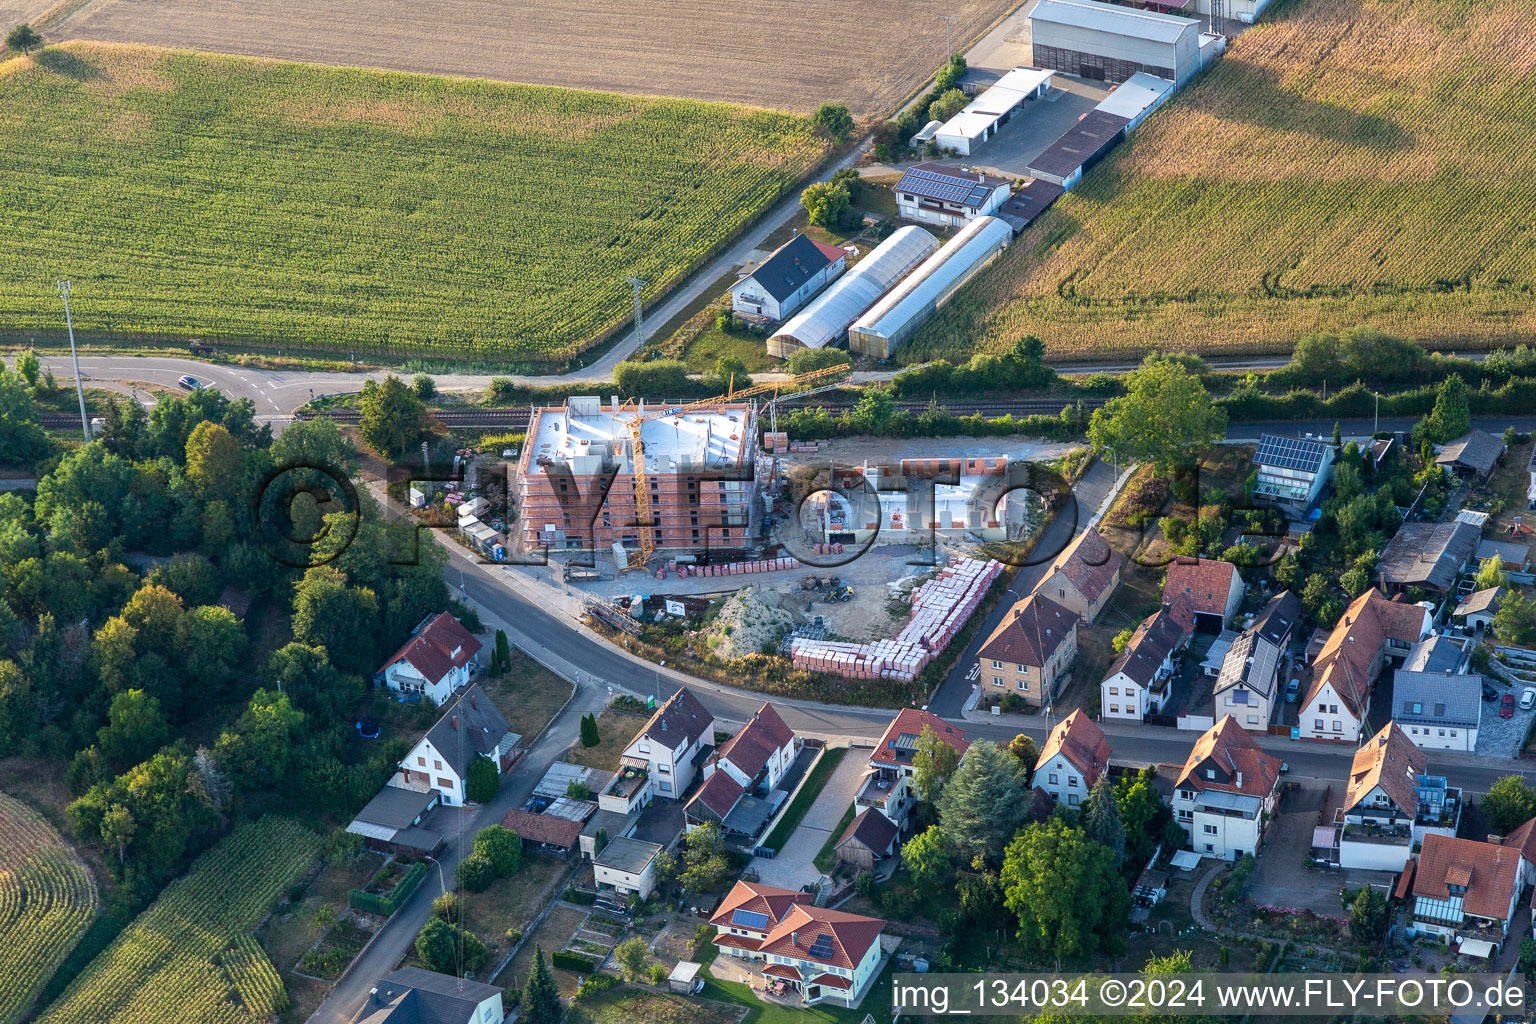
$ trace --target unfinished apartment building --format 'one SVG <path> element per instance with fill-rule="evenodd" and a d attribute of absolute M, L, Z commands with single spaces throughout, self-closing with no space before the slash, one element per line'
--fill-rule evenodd
<path fill-rule="evenodd" d="M 652 541 L 657 549 L 741 548 L 747 542 L 753 467 L 757 452 L 756 405 L 731 403 L 684 413 L 667 413 L 638 401 L 621 406 L 616 396 L 605 403 L 600 397 L 570 397 L 563 406 L 534 409 L 519 467 L 519 510 L 522 542 L 526 548 L 609 550 L 616 543 L 628 548 L 640 547 L 640 526 L 637 522 L 630 423 L 640 417 L 646 483 L 650 496 Z"/>

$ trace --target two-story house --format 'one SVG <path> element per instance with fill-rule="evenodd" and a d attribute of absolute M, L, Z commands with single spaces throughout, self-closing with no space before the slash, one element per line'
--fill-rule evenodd
<path fill-rule="evenodd" d="M 1449 787 L 1445 778 L 1426 774 L 1426 756 L 1397 725 L 1390 723 L 1356 751 L 1336 824 L 1337 863 L 1347 869 L 1402 871 L 1412 852 L 1430 834 L 1454 836 L 1459 818 L 1461 790 Z"/>
<path fill-rule="evenodd" d="M 1301 601 L 1287 589 L 1272 597 L 1251 627 L 1238 636 L 1226 653 L 1214 690 L 1216 715 L 1232 715 L 1247 730 L 1266 732 L 1280 693 L 1280 684 L 1288 658 L 1288 650 L 1294 629 L 1301 616 Z"/>
<path fill-rule="evenodd" d="M 752 962 L 763 961 L 762 944 L 795 904 L 814 904 L 813 894 L 776 888 L 759 883 L 739 880 L 722 900 L 708 922 L 717 929 L 713 941 L 725 954 Z"/>
<path fill-rule="evenodd" d="M 685 806 L 685 821 L 690 825 L 712 822 L 720 824 L 730 842 L 740 845 L 751 845 L 772 816 L 772 806 L 768 801 L 771 792 L 785 776 L 804 744 L 770 704 L 764 703 L 747 724 L 706 759 L 702 769 L 704 781 Z"/>
<path fill-rule="evenodd" d="M 1089 625 L 1093 623 L 1119 583 L 1125 557 L 1110 546 L 1096 529 L 1088 528 L 1079 533 L 1055 559 L 1047 573 L 1034 588 L 1034 593 L 1044 596 L 1076 613 Z"/>
<path fill-rule="evenodd" d="M 1257 852 L 1276 803 L 1281 760 L 1264 753 L 1236 720 L 1226 715 L 1198 739 L 1175 782 L 1173 804 L 1174 817 L 1189 835 L 1192 849 L 1199 854 L 1231 860 Z"/>
<path fill-rule="evenodd" d="M 504 1018 L 503 989 L 483 983 L 416 967 L 404 967 L 387 974 L 371 988 L 366 1002 L 353 1020 L 355 1024 L 468 1024 L 501 1024 Z"/>
<path fill-rule="evenodd" d="M 916 164 L 906 170 L 893 189 L 897 199 L 898 216 L 906 220 L 952 228 L 961 227 L 975 218 L 994 214 L 1011 196 L 1011 184 L 1007 179 L 950 166 L 924 162 Z"/>
<path fill-rule="evenodd" d="M 1506 939 L 1521 888 L 1522 858 L 1518 848 L 1433 833 L 1425 838 L 1417 860 L 1412 886 L 1413 902 L 1408 934 L 1430 934 L 1459 943 L 1459 952 L 1482 957 L 1495 956 Z"/>
<path fill-rule="evenodd" d="M 1014 694 L 1033 706 L 1047 706 L 1061 690 L 1077 651 L 1078 615 L 1067 608 L 1036 592 L 1019 601 L 1006 614 L 978 651 L 979 673 L 983 693 L 999 696 Z"/>
<path fill-rule="evenodd" d="M 901 710 L 885 731 L 870 757 L 868 770 L 854 799 L 856 811 L 872 808 L 882 813 L 900 828 L 905 829 L 911 808 L 921 796 L 914 791 L 913 778 L 915 774 L 913 760 L 919 740 L 925 728 L 953 748 L 959 757 L 963 757 L 969 745 L 964 732 L 927 711 L 905 707 Z"/>
<path fill-rule="evenodd" d="M 762 972 L 766 980 L 799 994 L 805 1006 L 828 1002 L 851 1008 L 862 1000 L 878 974 L 883 960 L 880 938 L 886 921 L 798 902 L 789 908 L 780 922 L 770 931 L 759 948 L 766 962 Z"/>
<path fill-rule="evenodd" d="M 1140 721 L 1148 714 L 1158 714 L 1169 695 L 1178 653 L 1188 646 L 1190 636 L 1168 608 L 1161 608 L 1140 624 L 1101 682 L 1101 713 L 1104 718 Z"/>
<path fill-rule="evenodd" d="M 1219 635 L 1237 611 L 1242 601 L 1244 584 L 1235 566 L 1227 562 L 1202 558 L 1187 558 L 1180 556 L 1167 565 L 1162 600 L 1179 619 L 1179 624 L 1193 634 Z"/>
<path fill-rule="evenodd" d="M 1080 805 L 1098 778 L 1107 770 L 1110 753 L 1110 745 L 1103 731 L 1079 708 L 1055 727 L 1049 735 L 1034 769 L 1033 786 L 1051 796 L 1059 803 L 1071 807 Z"/>
<path fill-rule="evenodd" d="M 1264 434 L 1260 438 L 1254 457 L 1256 481 L 1251 497 L 1254 504 L 1272 506 L 1283 511 L 1292 519 L 1302 519 L 1317 500 L 1330 475 L 1335 459 L 1335 451 L 1332 444 L 1319 438 L 1303 438 Z"/>
<path fill-rule="evenodd" d="M 440 707 L 458 689 L 467 684 L 477 666 L 481 643 L 450 614 L 444 612 L 420 623 L 406 643 L 379 668 L 375 675 L 375 683 L 405 694 L 419 694 Z"/>
<path fill-rule="evenodd" d="M 1405 659 L 1414 645 L 1430 633 L 1433 624 L 1429 611 L 1418 605 L 1390 600 L 1371 589 L 1358 596 L 1347 608 L 1314 660 L 1312 683 L 1299 706 L 1298 723 L 1301 737 L 1357 742 L 1369 708 L 1374 681 L 1388 658 Z"/>
<path fill-rule="evenodd" d="M 486 757 L 500 774 L 509 770 L 521 754 L 520 735 L 512 732 L 509 724 L 478 684 L 472 684 L 446 708 L 442 716 L 400 762 L 400 771 L 390 779 L 389 785 L 425 793 L 434 789 L 440 793 L 443 805 L 462 806 L 466 801 L 465 786 L 469 765 L 478 757 Z"/>
<path fill-rule="evenodd" d="M 683 687 L 657 709 L 622 752 L 619 772 L 614 782 L 639 779 L 623 797 L 628 807 L 623 810 L 600 803 L 605 809 L 619 810 L 621 814 L 648 803 L 651 795 L 674 801 L 692 785 L 702 750 L 713 742 L 713 716 L 687 687 Z"/>
<path fill-rule="evenodd" d="M 847 264 L 847 254 L 843 249 L 817 241 L 804 234 L 796 234 L 731 287 L 732 311 L 747 317 L 778 323 L 792 315 L 823 287 L 843 273 Z"/>

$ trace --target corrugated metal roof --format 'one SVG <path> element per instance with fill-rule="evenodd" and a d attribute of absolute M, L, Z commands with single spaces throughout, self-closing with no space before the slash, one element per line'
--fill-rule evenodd
<path fill-rule="evenodd" d="M 1016 107 L 1052 78 L 1055 72 L 1031 67 L 1016 67 L 1001 77 L 998 82 L 983 92 L 939 129 L 936 135 L 971 139 L 977 137 L 994 124 L 1000 116 Z"/>
<path fill-rule="evenodd" d="M 1110 95 L 1096 106 L 1096 110 L 1134 120 L 1146 110 L 1163 102 L 1176 88 L 1175 82 L 1144 72 L 1138 72 L 1117 86 Z"/>
<path fill-rule="evenodd" d="M 1193 19 L 1086 0 L 1041 0 L 1029 17 L 1031 22 L 1038 21 L 1090 29 L 1117 35 L 1172 44 L 1191 28 L 1198 33 L 1199 22 Z"/>
<path fill-rule="evenodd" d="M 850 328 L 889 338 L 899 332 L 915 318 L 924 315 L 930 306 L 946 295 L 982 262 L 1011 241 L 1012 232 L 1006 223 L 994 217 L 984 216 L 970 221 L 962 230 L 859 318 Z"/>
<path fill-rule="evenodd" d="M 1059 137 L 1051 146 L 1030 162 L 1028 169 L 1037 176 L 1047 174 L 1064 180 L 1080 167 L 1090 163 L 1118 142 L 1121 133 L 1129 122 L 1127 118 L 1093 109 Z"/>
<path fill-rule="evenodd" d="M 930 232 L 910 224 L 896 231 L 775 333 L 773 338 L 792 338 L 805 348 L 820 348 L 835 340 L 886 291 L 940 245 Z"/>

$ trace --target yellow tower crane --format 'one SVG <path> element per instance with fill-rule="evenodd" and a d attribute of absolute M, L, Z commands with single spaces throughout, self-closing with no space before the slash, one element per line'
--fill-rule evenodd
<path fill-rule="evenodd" d="M 627 411 L 631 414 L 628 424 L 631 441 L 631 463 L 633 472 L 635 504 L 640 548 L 629 553 L 626 571 L 645 568 L 655 551 L 654 528 L 651 522 L 652 511 L 644 463 L 643 424 L 654 419 L 683 414 L 762 395 L 773 393 L 775 402 L 783 392 L 817 384 L 818 390 L 831 384 L 835 376 L 850 372 L 850 364 L 819 369 L 787 379 L 757 385 L 737 391 L 730 387 L 727 394 L 641 414 L 633 398 L 626 400 L 614 413 L 615 419 Z"/>

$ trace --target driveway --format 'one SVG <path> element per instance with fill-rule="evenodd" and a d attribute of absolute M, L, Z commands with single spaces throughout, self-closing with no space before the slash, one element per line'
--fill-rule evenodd
<path fill-rule="evenodd" d="M 1320 869 L 1308 869 L 1303 865 L 1310 853 L 1313 830 L 1327 801 L 1327 784 L 1308 780 L 1284 797 L 1275 819 L 1268 829 L 1266 844 L 1257 856 L 1248 894 L 1254 904 L 1291 908 L 1307 908 L 1320 915 L 1337 919 L 1344 915 L 1338 901 L 1343 876 Z"/>
<path fill-rule="evenodd" d="M 758 859 L 752 864 L 764 884 L 795 890 L 820 878 L 822 873 L 814 866 L 814 860 L 852 802 L 868 764 L 868 754 L 864 748 L 851 748 L 832 774 L 791 837 L 773 859 Z"/>
<path fill-rule="evenodd" d="M 1517 705 L 1526 684 L 1517 684 L 1512 687 L 1506 687 L 1495 677 L 1489 676 L 1501 696 L 1505 693 L 1511 693 L 1516 697 L 1517 704 L 1513 717 L 1506 719 L 1498 717 L 1499 702 L 1480 701 L 1481 714 L 1475 753 L 1481 756 L 1504 758 L 1518 758 L 1536 712 L 1536 708 L 1522 711 Z"/>

